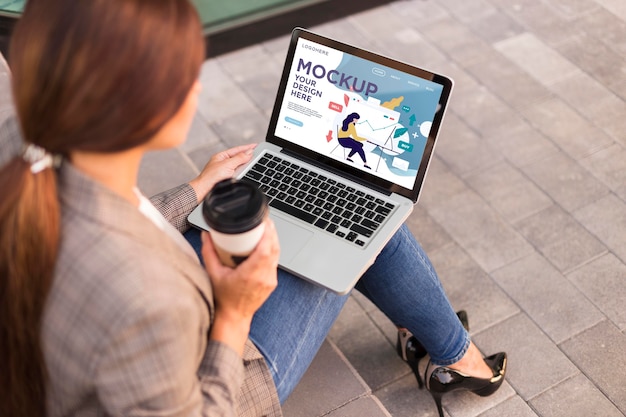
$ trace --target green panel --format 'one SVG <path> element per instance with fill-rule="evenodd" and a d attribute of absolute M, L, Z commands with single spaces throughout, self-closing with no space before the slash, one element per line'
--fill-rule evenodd
<path fill-rule="evenodd" d="M 325 0 L 207 0 L 192 0 L 192 2 L 197 8 L 205 30 L 209 31 L 218 29 L 222 29 L 264 18 L 285 11 Z M 12 15 L 18 14 L 22 12 L 26 0 L 0 0 L 0 13 Z"/>
<path fill-rule="evenodd" d="M 10 14 L 18 14 L 22 12 L 24 7 L 25 0 L 0 0 L 0 12 L 4 12 Z"/>
<path fill-rule="evenodd" d="M 237 18 L 241 18 L 262 11 L 277 7 L 284 6 L 285 4 L 294 3 L 294 0 L 232 0 L 228 1 L 220 0 L 192 0 L 198 10 L 202 20 L 206 25 L 210 25 Z"/>
<path fill-rule="evenodd" d="M 266 18 L 276 14 L 326 0 L 231 0 L 227 1 L 221 0 L 192 0 L 197 8 L 204 26 L 205 30 L 209 31 L 226 28 Z"/>

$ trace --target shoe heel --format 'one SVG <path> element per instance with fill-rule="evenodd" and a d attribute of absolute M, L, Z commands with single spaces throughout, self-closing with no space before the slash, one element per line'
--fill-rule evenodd
<path fill-rule="evenodd" d="M 398 333 L 398 335 L 396 347 L 398 355 L 409 365 L 415 376 L 418 384 L 419 389 L 423 389 L 424 384 L 419 371 L 419 361 L 427 354 L 423 348 L 410 332 L 401 329 Z"/>
<path fill-rule="evenodd" d="M 421 377 L 419 369 L 419 358 L 418 360 L 414 362 L 412 361 L 408 362 L 416 378 L 418 385 L 418 389 L 423 389 L 424 387 L 424 383 Z"/>
<path fill-rule="evenodd" d="M 444 417 L 444 415 L 442 405 L 442 395 L 444 394 L 437 392 L 429 391 L 431 394 L 436 404 L 439 416 L 440 417 Z"/>

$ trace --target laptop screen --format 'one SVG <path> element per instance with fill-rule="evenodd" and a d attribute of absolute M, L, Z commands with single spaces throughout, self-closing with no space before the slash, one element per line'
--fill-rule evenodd
<path fill-rule="evenodd" d="M 278 140 L 279 144 L 373 183 L 391 192 L 398 192 L 416 201 L 432 152 L 436 136 L 452 85 L 448 78 L 310 33 L 296 28 L 293 35 L 275 109 L 272 118 L 268 137 Z"/>

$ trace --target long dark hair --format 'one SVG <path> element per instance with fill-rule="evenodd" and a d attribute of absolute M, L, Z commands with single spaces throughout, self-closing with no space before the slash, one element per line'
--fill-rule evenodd
<path fill-rule="evenodd" d="M 98 152 L 115 152 L 132 148 L 148 141 L 178 110 L 198 76 L 205 49 L 200 23 L 195 8 L 186 0 L 29 0 L 12 36 L 9 61 L 12 72 L 12 90 L 24 142 L 37 145 L 54 154 L 66 155 L 75 150 Z M 0 188 L 3 194 L 0 204 L 0 367 L 0 405 L 5 415 L 40 416 L 45 414 L 46 370 L 40 334 L 45 301 L 51 285 L 60 241 L 60 208 L 57 195 L 55 169 L 46 169 L 38 173 L 31 173 L 30 164 L 17 156 L 0 170 Z"/>
<path fill-rule="evenodd" d="M 355 112 L 350 114 L 343 120 L 342 125 L 342 131 L 347 131 L 348 129 L 349 124 L 356 118 L 356 119 L 360 119 L 360 115 L 357 113 Z"/>

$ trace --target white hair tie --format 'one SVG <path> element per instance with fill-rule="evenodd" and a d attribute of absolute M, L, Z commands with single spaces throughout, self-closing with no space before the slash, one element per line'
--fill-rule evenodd
<path fill-rule="evenodd" d="M 26 162 L 30 164 L 30 169 L 33 174 L 36 174 L 46 169 L 58 166 L 60 158 L 51 154 L 41 147 L 33 144 L 26 145 L 26 147 L 22 155 L 22 157 Z"/>

